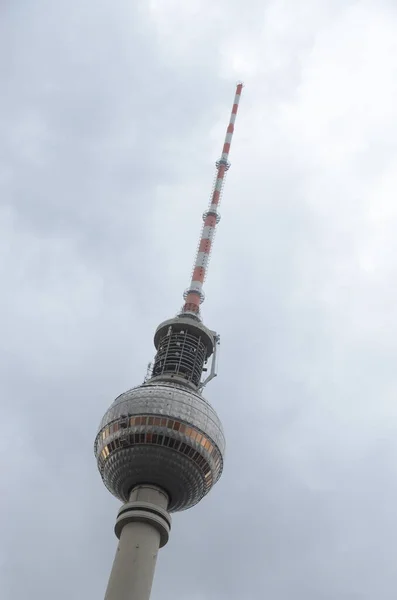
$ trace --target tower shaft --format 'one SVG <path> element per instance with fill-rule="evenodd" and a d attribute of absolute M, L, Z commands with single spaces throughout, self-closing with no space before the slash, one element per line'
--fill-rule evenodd
<path fill-rule="evenodd" d="M 119 542 L 104 600 L 149 600 L 154 576 L 158 550 L 168 539 L 170 517 L 166 511 L 169 497 L 156 486 L 142 486 L 133 489 L 129 503 L 125 504 L 119 512 L 115 530 L 119 538 Z"/>

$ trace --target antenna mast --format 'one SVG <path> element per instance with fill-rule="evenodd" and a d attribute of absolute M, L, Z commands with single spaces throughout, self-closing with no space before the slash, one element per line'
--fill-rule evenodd
<path fill-rule="evenodd" d="M 234 126 L 243 86 L 242 82 L 236 85 L 236 91 L 229 123 L 226 134 L 221 157 L 216 163 L 216 167 L 217 171 L 208 209 L 203 214 L 203 225 L 189 288 L 184 293 L 184 298 L 185 302 L 180 316 L 187 315 L 193 316 L 200 320 L 200 305 L 204 300 L 203 285 L 206 275 L 211 251 L 214 239 L 216 226 L 220 220 L 219 207 L 226 174 L 230 166 L 228 158 L 234 130 Z"/>

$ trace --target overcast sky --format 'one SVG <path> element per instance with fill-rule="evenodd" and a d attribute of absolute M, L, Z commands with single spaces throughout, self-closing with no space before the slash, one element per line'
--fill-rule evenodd
<path fill-rule="evenodd" d="M 222 335 L 219 376 L 205 391 L 224 423 L 228 446 L 224 475 L 212 492 L 194 509 L 174 516 L 170 543 L 160 551 L 152 600 L 395 600 L 397 592 L 397 368 L 397 6 L 394 0 L 101 0 L 1 0 L 0 5 L 0 465 L 0 595 L 2 600 L 97 600 L 103 597 L 116 546 L 113 528 L 119 504 L 102 485 L 93 456 L 93 442 L 101 416 L 119 393 L 141 382 L 154 352 L 152 335 L 159 322 L 176 314 L 189 279 L 204 209 L 208 201 L 237 80 L 245 81 L 221 211 L 222 215 L 205 290 L 204 322 Z"/>

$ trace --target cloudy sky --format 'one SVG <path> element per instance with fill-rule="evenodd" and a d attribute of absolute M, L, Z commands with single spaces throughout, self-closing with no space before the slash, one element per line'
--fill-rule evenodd
<path fill-rule="evenodd" d="M 397 591 L 397 465 L 397 236 L 397 6 L 394 0 L 188 0 L 57 0 L 1 0 L 0 5 L 0 450 L 0 559 L 2 600 L 96 600 L 103 597 L 116 546 L 113 527 L 119 504 L 103 487 L 93 457 L 93 440 L 102 414 L 119 393 L 141 382 L 153 354 L 152 333 L 160 321 L 176 314 L 189 278 L 203 211 L 206 207 L 237 80 L 246 81 L 222 206 L 222 219 L 206 285 L 205 323 L 221 333 L 220 375 L 206 390 L 223 421 L 229 446 L 223 479 L 197 508 L 174 516 L 171 542 L 160 552 L 152 600 L 374 600 L 395 599 Z"/>

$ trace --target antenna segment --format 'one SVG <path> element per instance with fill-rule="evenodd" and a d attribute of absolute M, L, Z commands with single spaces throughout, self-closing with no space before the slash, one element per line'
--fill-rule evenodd
<path fill-rule="evenodd" d="M 243 85 L 242 83 L 238 83 L 236 87 L 236 91 L 230 119 L 226 134 L 221 157 L 216 163 L 217 172 L 209 205 L 208 210 L 203 213 L 203 225 L 193 270 L 190 286 L 184 293 L 184 297 L 185 303 L 183 307 L 181 316 L 188 314 L 200 319 L 200 305 L 204 300 L 203 285 L 207 272 L 211 250 L 214 240 L 216 226 L 220 220 L 219 207 L 226 173 L 230 167 L 229 158 L 230 147 L 234 130 L 234 126 L 237 113 Z"/>

